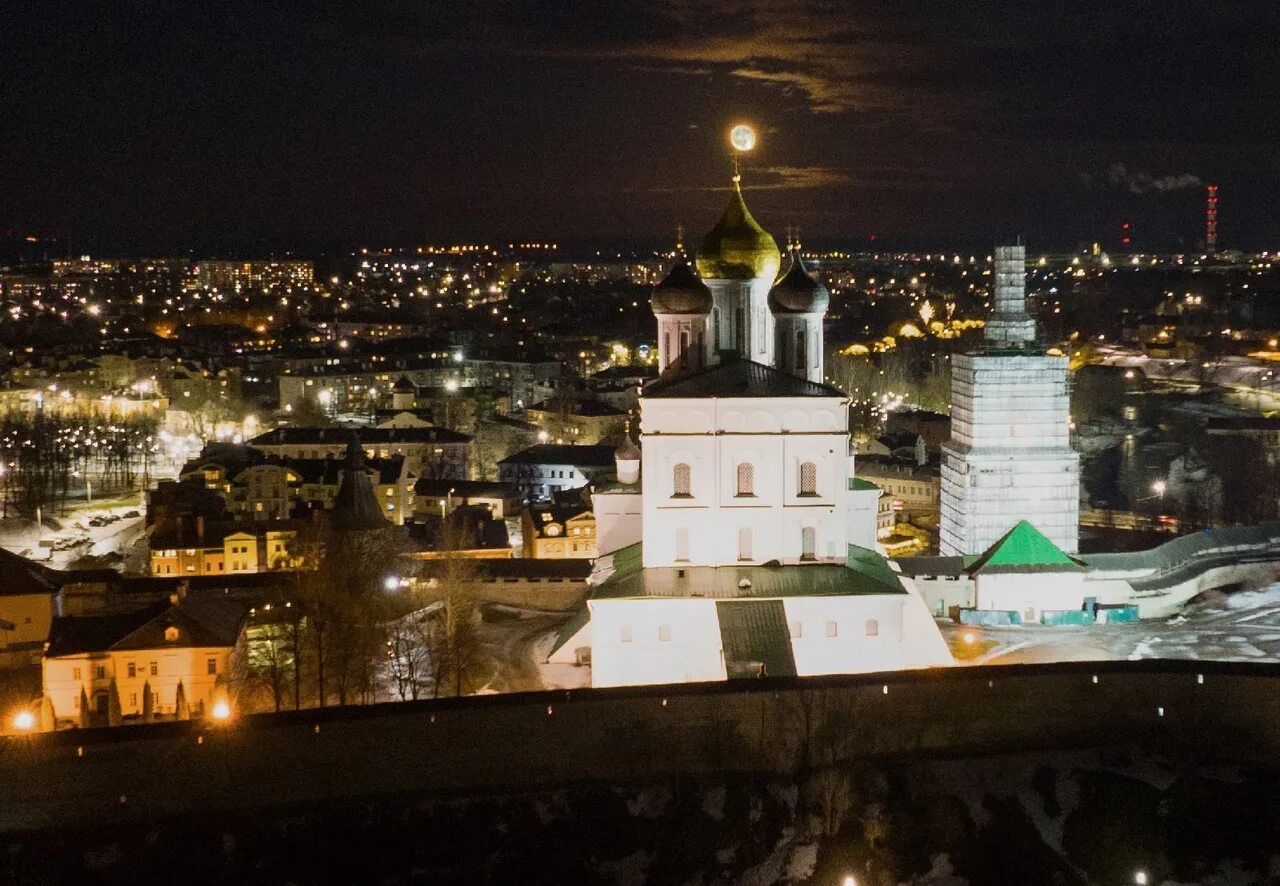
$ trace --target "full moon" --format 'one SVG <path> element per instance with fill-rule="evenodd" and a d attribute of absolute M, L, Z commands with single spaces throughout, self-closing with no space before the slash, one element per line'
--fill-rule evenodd
<path fill-rule="evenodd" d="M 756 143 L 756 132 L 749 126 L 744 124 L 740 124 L 733 127 L 730 133 L 730 140 L 732 147 L 739 151 L 744 152 L 752 150 Z"/>

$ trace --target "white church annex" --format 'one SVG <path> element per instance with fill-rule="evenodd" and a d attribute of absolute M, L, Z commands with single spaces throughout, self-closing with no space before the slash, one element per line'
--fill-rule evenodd
<path fill-rule="evenodd" d="M 597 492 L 596 509 L 602 546 L 586 611 L 563 630 L 549 660 L 575 663 L 591 656 L 593 687 L 718 680 L 743 677 L 851 673 L 949 664 L 952 657 L 916 588 L 874 550 L 877 489 L 854 481 L 846 394 L 823 382 L 823 320 L 829 301 L 827 290 L 807 272 L 797 250 L 790 249 L 785 269 L 775 241 L 750 215 L 735 174 L 727 209 L 697 252 L 696 273 L 680 258 L 650 301 L 658 322 L 660 376 L 641 391 L 640 482 L 634 482 L 634 452 L 628 448 L 617 486 Z"/>

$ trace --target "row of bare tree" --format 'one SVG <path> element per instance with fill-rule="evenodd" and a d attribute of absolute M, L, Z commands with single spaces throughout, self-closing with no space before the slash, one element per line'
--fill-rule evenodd
<path fill-rule="evenodd" d="M 283 602 L 256 610 L 245 653 L 238 667 L 242 699 L 259 699 L 255 706 L 277 710 L 306 707 L 469 694 L 478 688 L 484 663 L 478 629 L 479 614 L 473 598 L 474 562 L 460 558 L 443 559 L 442 568 L 428 583 L 412 581 L 413 562 L 399 556 L 404 550 L 404 535 L 396 528 L 349 532 L 317 527 L 299 535 L 290 550 L 305 566 L 294 575 Z"/>
<path fill-rule="evenodd" d="M 159 420 L 155 415 L 105 416 L 89 412 L 72 412 L 38 409 L 33 412 L 12 410 L 0 416 L 0 516 L 8 516 L 11 510 L 30 515 L 40 508 L 64 507 L 73 488 L 91 478 L 104 493 L 133 488 L 138 482 L 147 485 L 157 443 Z"/>

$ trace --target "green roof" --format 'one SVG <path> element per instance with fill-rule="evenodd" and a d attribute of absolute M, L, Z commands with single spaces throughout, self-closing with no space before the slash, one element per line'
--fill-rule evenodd
<path fill-rule="evenodd" d="M 557 632 L 555 641 L 548 653 L 548 658 L 558 651 L 575 636 L 590 620 L 589 608 L 584 604 L 579 609 L 575 610 L 567 622 Z"/>
<path fill-rule="evenodd" d="M 757 599 L 816 596 L 831 596 L 906 593 L 894 576 L 891 585 L 881 577 L 861 568 L 829 563 L 780 566 L 730 566 L 650 567 L 633 573 L 617 572 L 597 587 L 591 599 L 664 598 Z"/>
<path fill-rule="evenodd" d="M 716 606 L 726 667 L 730 677 L 745 676 L 796 676 L 796 669 L 790 635 L 783 602 L 779 600 L 729 600 L 717 602 Z"/>
<path fill-rule="evenodd" d="M 851 544 L 847 548 L 846 567 L 864 577 L 867 581 L 877 583 L 881 588 L 881 593 L 904 593 L 900 578 L 889 565 L 885 557 L 876 551 Z"/>
<path fill-rule="evenodd" d="M 870 481 L 857 477 L 850 477 L 847 488 L 851 491 L 869 491 L 874 490 L 882 492 L 883 490 L 876 484 Z"/>
<path fill-rule="evenodd" d="M 817 397 L 846 399 L 847 394 L 829 385 L 812 382 L 770 366 L 739 358 L 695 372 L 675 375 L 647 383 L 641 392 L 642 399 L 665 398 L 690 398 Z"/>
<path fill-rule="evenodd" d="M 1081 561 L 1066 554 L 1028 521 L 1022 520 L 986 551 L 969 567 L 970 574 L 1010 572 L 1044 572 L 1083 571 L 1084 567 Z"/>

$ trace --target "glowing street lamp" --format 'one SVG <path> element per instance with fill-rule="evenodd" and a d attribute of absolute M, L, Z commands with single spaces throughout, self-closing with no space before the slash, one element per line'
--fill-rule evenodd
<path fill-rule="evenodd" d="M 29 710 L 21 710 L 14 715 L 11 722 L 13 727 L 16 731 L 26 732 L 31 731 L 36 727 L 36 716 Z"/>
<path fill-rule="evenodd" d="M 215 721 L 225 722 L 229 720 L 232 712 L 229 704 L 224 700 L 220 700 L 215 702 L 211 710 L 211 715 Z"/>
<path fill-rule="evenodd" d="M 1166 490 L 1167 486 L 1165 481 L 1160 480 L 1152 483 L 1152 490 L 1158 497 L 1162 498 Z"/>

